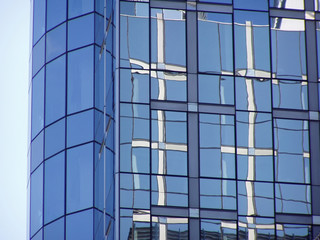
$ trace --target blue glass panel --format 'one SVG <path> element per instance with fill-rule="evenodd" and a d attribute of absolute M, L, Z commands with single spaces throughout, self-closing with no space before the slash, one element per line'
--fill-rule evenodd
<path fill-rule="evenodd" d="M 253 232 L 254 232 L 255 239 L 263 240 L 261 239 L 275 240 L 275 225 L 274 218 L 267 218 L 255 217 L 249 216 L 251 217 L 240 217 L 239 215 L 238 220 L 238 238 L 236 239 L 242 240 L 246 240 L 251 238 Z M 255 227 L 256 226 L 260 226 L 259 227 L 251 228 L 253 222 Z M 278 224 L 280 225 L 276 225 L 278 229 L 278 227 L 282 227 L 282 224 Z M 285 239 L 288 240 L 292 238 Z"/>
<path fill-rule="evenodd" d="M 74 214 L 67 216 L 66 221 L 66 240 L 76 240 L 74 239 L 80 240 L 84 240 L 93 239 L 93 210 L 89 210 L 85 211 Z"/>
<path fill-rule="evenodd" d="M 269 152 L 269 156 L 253 156 L 237 154 L 237 163 L 238 179 L 246 180 L 247 179 L 265 181 L 273 181 L 273 156 L 271 150 Z M 254 173 L 253 175 L 251 174 Z"/>
<path fill-rule="evenodd" d="M 32 237 L 32 240 L 42 240 L 43 238 L 43 233 L 42 228 L 36 235 Z"/>
<path fill-rule="evenodd" d="M 93 140 L 93 113 L 95 113 L 91 110 L 89 111 L 88 111 L 73 115 L 68 117 L 67 120 L 67 147 L 73 146 L 79 144 Z"/>
<path fill-rule="evenodd" d="M 31 147 L 31 173 L 43 160 L 43 150 L 44 152 L 43 145 L 43 139 L 44 135 L 42 131 L 32 142 Z"/>
<path fill-rule="evenodd" d="M 237 231 L 235 227 L 232 227 L 236 225 L 236 222 L 229 221 L 223 220 L 218 220 L 202 219 L 201 222 L 201 239 L 205 240 L 206 239 L 211 237 L 212 235 L 213 239 L 215 236 L 217 239 L 230 240 L 237 239 Z"/>
<path fill-rule="evenodd" d="M 47 62 L 53 59 L 66 51 L 66 24 L 62 24 L 62 25 L 58 27 L 47 33 L 46 44 L 46 60 Z"/>
<path fill-rule="evenodd" d="M 93 51 L 93 47 L 88 47 L 69 53 L 68 56 L 68 113 L 72 113 L 75 112 L 92 107 L 93 105 Z"/>
<path fill-rule="evenodd" d="M 45 129 L 45 158 L 47 158 L 52 155 L 64 149 L 65 147 L 65 119 L 63 119 L 59 121 L 50 126 Z"/>
<path fill-rule="evenodd" d="M 31 176 L 31 202 L 30 215 L 31 213 L 30 220 L 30 234 L 31 236 L 36 233 L 43 224 L 43 171 L 43 165 L 40 165 L 37 169 Z"/>
<path fill-rule="evenodd" d="M 92 207 L 93 201 L 93 144 L 88 144 L 67 150 L 67 213 L 76 211 L 90 207 Z"/>
<path fill-rule="evenodd" d="M 270 0 L 270 7 L 279 8 L 288 9 L 292 9 L 303 10 L 304 8 L 304 0 L 285 0 L 287 1 L 279 0 Z"/>
<path fill-rule="evenodd" d="M 64 218 L 62 218 L 46 226 L 44 230 L 44 240 L 63 240 L 64 238 Z"/>
<path fill-rule="evenodd" d="M 33 44 L 37 42 L 41 36 L 45 33 L 45 25 L 46 7 L 46 1 L 42 0 L 34 0 L 33 7 Z"/>
<path fill-rule="evenodd" d="M 295 239 L 308 240 L 312 239 L 312 234 L 311 236 L 312 231 L 311 230 L 311 226 L 307 225 L 287 224 L 281 224 L 282 228 L 281 229 L 277 229 L 277 239 L 280 240 Z"/>
<path fill-rule="evenodd" d="M 63 152 L 49 159 L 45 163 L 45 175 L 44 210 L 44 220 L 45 224 L 63 215 L 64 213 L 65 186 L 65 153 Z"/>
<path fill-rule="evenodd" d="M 45 37 L 44 37 L 33 47 L 32 58 L 32 72 L 33 76 L 37 73 L 44 64 L 45 62 Z"/>
<path fill-rule="evenodd" d="M 90 14 L 83 17 L 77 18 L 68 22 L 68 50 L 71 50 L 86 45 L 93 43 L 94 39 L 94 14 Z"/>
<path fill-rule="evenodd" d="M 62 22 L 66 20 L 66 16 L 67 4 L 66 5 L 67 0 L 47 0 L 47 30 L 48 30 Z"/>
<path fill-rule="evenodd" d="M 242 9 L 259 10 L 268 10 L 268 0 L 234 0 L 234 8 Z"/>
<path fill-rule="evenodd" d="M 31 109 L 32 113 L 32 137 L 33 139 L 44 126 L 44 70 L 42 69 L 32 81 L 32 105 Z"/>
<path fill-rule="evenodd" d="M 232 4 L 232 0 L 200 0 L 200 2 L 208 2 L 213 3 L 228 4 Z"/>
<path fill-rule="evenodd" d="M 66 71 L 66 59 L 65 55 L 47 64 L 46 69 L 46 107 L 45 112 L 46 110 L 45 117 L 46 125 L 47 125 L 60 118 L 64 116 L 66 111 Z"/>
<path fill-rule="evenodd" d="M 94 10 L 94 4 L 93 0 L 68 0 L 68 15 L 69 19 L 86 13 L 90 12 Z"/>

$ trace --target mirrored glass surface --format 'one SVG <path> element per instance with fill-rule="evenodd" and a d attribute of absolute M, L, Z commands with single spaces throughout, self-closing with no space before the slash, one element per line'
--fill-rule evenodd
<path fill-rule="evenodd" d="M 131 208 L 146 209 L 150 209 L 150 176 L 148 175 L 136 174 L 121 174 L 120 177 L 120 207 Z"/>
<path fill-rule="evenodd" d="M 157 240 L 167 239 L 171 239 L 188 240 L 188 218 L 183 218 L 161 217 L 152 217 L 152 229 L 155 229 L 152 233 L 152 239 Z"/>
<path fill-rule="evenodd" d="M 241 76 L 246 76 L 266 78 L 270 78 L 270 62 L 269 29 L 269 20 L 268 13 L 261 12 L 245 11 L 235 11 L 234 14 L 235 59 L 235 67 L 236 75 Z"/>
<path fill-rule="evenodd" d="M 44 157 L 43 153 L 44 151 L 44 136 L 43 131 L 32 141 L 31 148 L 31 159 L 30 172 L 31 172 L 43 161 Z"/>
<path fill-rule="evenodd" d="M 274 219 L 270 218 L 250 217 L 239 217 L 238 226 L 238 239 L 240 240 L 255 239 L 263 240 L 261 239 L 275 240 L 275 226 Z"/>
<path fill-rule="evenodd" d="M 175 206 L 188 207 L 188 179 L 184 177 L 175 177 L 159 175 L 153 175 L 151 181 L 152 179 L 152 205 L 165 206 Z"/>
<path fill-rule="evenodd" d="M 45 37 L 42 37 L 40 41 L 33 47 L 32 56 L 32 75 L 34 76 L 41 68 L 44 64 L 45 62 Z"/>
<path fill-rule="evenodd" d="M 93 235 L 93 210 L 87 210 L 74 214 L 68 215 L 66 218 L 66 240 L 70 240 L 77 239 L 79 240 L 92 239 Z"/>
<path fill-rule="evenodd" d="M 47 62 L 53 59 L 66 51 L 66 24 L 63 24 L 58 27 L 54 29 L 47 33 L 46 40 L 46 60 Z"/>
<path fill-rule="evenodd" d="M 65 223 L 64 218 L 62 218 L 48 225 L 44 228 L 44 239 L 47 240 L 51 240 L 64 239 L 64 227 Z"/>
<path fill-rule="evenodd" d="M 43 230 L 41 229 L 36 235 L 31 238 L 33 240 L 42 240 L 43 238 Z"/>
<path fill-rule="evenodd" d="M 295 239 L 303 239 L 307 240 L 312 239 L 311 230 L 311 226 L 307 225 L 287 224 L 277 224 L 277 238 L 278 240 Z"/>
<path fill-rule="evenodd" d="M 88 47 L 79 50 L 68 53 L 68 107 L 68 113 L 72 113 L 89 108 L 93 106 L 93 52 L 93 47 Z"/>
<path fill-rule="evenodd" d="M 309 185 L 305 185 L 283 184 L 276 184 L 275 186 L 276 202 L 276 212 L 279 213 L 288 213 L 307 214 L 311 214 L 311 189 Z"/>
<path fill-rule="evenodd" d="M 120 67 L 149 69 L 149 5 L 145 3 L 129 2 L 125 2 L 121 1 L 120 4 Z"/>
<path fill-rule="evenodd" d="M 307 80 L 306 69 L 305 30 L 305 21 L 300 19 L 276 18 L 271 18 L 271 32 L 272 54 L 272 60 L 273 78 L 283 78 L 301 80 Z"/>
<path fill-rule="evenodd" d="M 68 17 L 69 19 L 92 11 L 94 10 L 94 1 L 92 0 L 68 0 Z"/>
<path fill-rule="evenodd" d="M 51 125 L 45 129 L 45 158 L 47 158 L 52 155 L 57 153 L 65 148 L 65 119 L 63 119 Z"/>
<path fill-rule="evenodd" d="M 253 216 L 274 216 L 274 203 L 273 184 L 271 183 L 254 182 L 248 181 L 238 181 L 238 214 L 242 215 Z"/>
<path fill-rule="evenodd" d="M 90 14 L 85 16 L 74 19 L 70 21 L 68 21 L 68 50 L 70 50 L 84 46 L 93 43 L 94 39 L 94 14 Z"/>
<path fill-rule="evenodd" d="M 46 1 L 40 0 L 34 0 L 33 3 L 33 44 L 35 44 L 45 32 L 45 25 L 46 7 Z"/>
<path fill-rule="evenodd" d="M 234 8 L 241 9 L 259 10 L 266 11 L 268 10 L 268 0 L 233 0 Z"/>
<path fill-rule="evenodd" d="M 121 69 L 120 72 L 120 101 L 128 102 L 147 103 L 149 102 L 149 71 L 144 70 L 128 69 Z"/>
<path fill-rule="evenodd" d="M 303 81 L 293 81 L 277 80 L 273 80 L 272 82 L 273 94 L 273 107 L 276 108 L 296 109 L 303 110 L 308 110 L 308 86 L 307 82 Z"/>
<path fill-rule="evenodd" d="M 187 91 L 186 87 L 187 83 L 187 77 L 185 73 L 172 72 L 156 71 L 151 71 L 151 98 L 157 100 L 165 100 L 182 101 L 186 101 L 186 97 Z"/>
<path fill-rule="evenodd" d="M 198 77 L 198 94 L 199 102 L 207 103 L 222 104 L 234 104 L 234 78 L 229 76 L 215 75 L 209 75 L 199 74 Z"/>
<path fill-rule="evenodd" d="M 270 0 L 270 7 L 278 8 L 289 9 L 303 10 L 304 8 L 304 0 L 285 0 L 287 1 L 279 0 Z"/>
<path fill-rule="evenodd" d="M 232 15 L 230 14 L 211 13 L 203 12 L 198 12 L 198 45 L 199 67 L 200 72 L 216 73 L 221 74 L 233 74 L 233 56 Z"/>
<path fill-rule="evenodd" d="M 46 86 L 45 105 L 46 103 L 45 112 L 45 120 L 47 125 L 60 118 L 64 116 L 66 111 L 66 63 L 66 59 L 65 55 L 62 56 L 46 65 Z"/>
<path fill-rule="evenodd" d="M 308 122 L 300 120 L 274 119 L 274 127 L 275 171 L 275 176 L 277 181 L 308 183 L 310 182 L 310 160 L 309 145 Z"/>
<path fill-rule="evenodd" d="M 257 78 L 246 78 L 238 77 L 235 79 L 236 91 L 236 107 L 238 110 L 259 111 L 264 111 L 271 112 L 271 85 L 270 87 L 271 82 L 269 79 Z"/>
<path fill-rule="evenodd" d="M 204 2 L 217 3 L 228 4 L 232 4 L 232 0 L 199 0 L 200 2 Z"/>
<path fill-rule="evenodd" d="M 159 69 L 175 71 L 186 71 L 186 32 L 185 15 L 185 11 L 181 10 L 155 9 L 151 9 L 151 57 L 152 63 L 151 67 Z"/>
<path fill-rule="evenodd" d="M 137 236 L 141 238 L 151 239 L 150 216 L 150 211 L 148 210 L 137 210 L 125 209 L 121 209 L 120 212 L 120 240 L 134 239 L 136 235 Z"/>
<path fill-rule="evenodd" d="M 66 20 L 67 2 L 67 0 L 47 0 L 47 30 L 51 29 L 52 28 L 57 25 Z"/>
<path fill-rule="evenodd" d="M 65 192 L 65 156 L 64 152 L 49 159 L 45 162 L 45 175 L 44 206 L 44 222 L 45 224 L 63 215 L 64 214 Z M 63 227 L 61 230 L 63 231 Z M 48 234 L 51 235 L 53 234 Z"/>
<path fill-rule="evenodd" d="M 235 156 L 234 121 L 234 117 L 225 115 L 204 114 L 200 114 L 199 117 L 200 145 L 200 175 L 210 177 L 235 178 Z"/>
<path fill-rule="evenodd" d="M 200 179 L 200 207 L 202 208 L 223 209 L 236 210 L 236 182 L 232 180 L 207 179 Z"/>
<path fill-rule="evenodd" d="M 42 69 L 32 81 L 32 102 L 31 111 L 32 117 L 32 133 L 31 138 L 34 138 L 38 133 L 44 126 L 44 70 Z"/>
<path fill-rule="evenodd" d="M 43 165 L 40 165 L 33 173 L 31 176 L 31 194 L 30 192 L 31 197 L 30 218 L 30 233 L 31 237 L 33 235 L 42 227 L 43 223 Z"/>
<path fill-rule="evenodd" d="M 272 149 L 271 149 L 267 151 L 260 151 L 260 155 L 258 155 L 259 151 L 258 151 L 256 155 L 247 155 L 247 153 L 241 149 L 238 150 L 237 159 L 237 167 L 238 179 L 247 180 L 269 181 L 273 181 L 273 162 Z"/>
<path fill-rule="evenodd" d="M 68 213 L 91 207 L 93 203 L 93 144 L 87 144 L 79 147 L 74 148 L 67 150 L 67 172 L 66 170 L 67 177 L 66 182 L 67 180 L 67 196 L 67 212 Z"/>
<path fill-rule="evenodd" d="M 232 221 L 222 220 L 221 220 L 202 219 L 200 224 L 201 232 L 201 239 L 205 240 L 208 239 L 217 239 L 232 240 L 236 240 L 237 238 L 237 223 Z"/>
<path fill-rule="evenodd" d="M 318 20 L 316 23 L 316 31 L 317 47 L 317 59 L 318 61 L 317 60 L 318 66 L 318 81 L 320 81 L 320 23 Z M 319 2 L 320 4 L 320 1 Z"/>

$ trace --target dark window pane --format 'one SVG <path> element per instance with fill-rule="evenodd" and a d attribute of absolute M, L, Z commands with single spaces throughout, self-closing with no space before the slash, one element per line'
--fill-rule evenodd
<path fill-rule="evenodd" d="M 63 215 L 64 214 L 65 192 L 65 153 L 63 152 L 49 159 L 45 163 L 45 182 L 44 205 L 44 220 L 45 224 Z"/>
<path fill-rule="evenodd" d="M 44 126 L 44 70 L 42 69 L 32 81 L 32 105 L 31 109 L 32 113 L 32 137 L 33 139 Z"/>
<path fill-rule="evenodd" d="M 63 119 L 59 121 L 50 126 L 45 129 L 45 158 L 47 158 L 52 155 L 64 149 L 65 147 L 65 119 Z"/>
<path fill-rule="evenodd" d="M 46 110 L 46 116 L 45 120 L 47 125 L 60 118 L 65 115 L 66 101 L 66 63 L 65 59 L 66 59 L 65 55 L 46 65 L 46 107 L 45 112 Z"/>
<path fill-rule="evenodd" d="M 33 7 L 33 44 L 37 42 L 41 36 L 45 33 L 45 25 L 46 7 L 46 1 L 42 0 L 34 0 Z"/>
<path fill-rule="evenodd" d="M 42 162 L 44 157 L 43 154 L 44 149 L 43 146 L 44 142 L 43 141 L 44 135 L 42 131 L 32 142 L 31 147 L 31 172 Z"/>
<path fill-rule="evenodd" d="M 75 240 L 73 239 L 81 240 L 85 240 L 92 239 L 93 237 L 93 210 L 89 210 L 85 211 L 70 215 L 66 217 L 66 240 Z"/>
<path fill-rule="evenodd" d="M 58 27 L 47 33 L 46 44 L 46 60 L 47 62 L 53 59 L 66 51 L 66 24 L 62 24 L 62 25 Z"/>
<path fill-rule="evenodd" d="M 93 47 L 88 47 L 69 53 L 68 56 L 68 113 L 72 113 L 75 112 L 92 107 L 93 105 Z"/>
<path fill-rule="evenodd" d="M 64 218 L 62 218 L 46 226 L 44 230 L 44 239 L 47 240 L 60 240 L 64 239 Z"/>
<path fill-rule="evenodd" d="M 31 212 L 30 221 L 30 234 L 31 236 L 41 228 L 43 224 L 43 165 L 40 165 L 37 169 L 31 176 L 31 203 L 30 214 Z"/>
<path fill-rule="evenodd" d="M 90 14 L 83 17 L 77 18 L 68 22 L 68 50 L 71 50 L 86 45 L 93 43 L 94 39 L 94 14 Z"/>
<path fill-rule="evenodd" d="M 94 4 L 93 0 L 68 0 L 68 15 L 69 19 L 86 13 L 90 12 L 94 10 Z"/>
<path fill-rule="evenodd" d="M 67 6 L 66 1 L 68 0 L 47 0 L 47 28 L 48 30 L 52 28 L 62 22 L 66 20 L 66 14 Z"/>
<path fill-rule="evenodd" d="M 93 201 L 93 144 L 87 144 L 82 146 L 70 149 L 67 152 L 67 213 L 76 211 L 90 207 L 92 207 Z M 78 229 L 80 229 L 78 225 Z"/>

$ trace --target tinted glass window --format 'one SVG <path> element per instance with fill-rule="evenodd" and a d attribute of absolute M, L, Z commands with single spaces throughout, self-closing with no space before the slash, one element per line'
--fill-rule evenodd
<path fill-rule="evenodd" d="M 47 33 L 46 44 L 46 60 L 47 62 L 53 59 L 66 51 L 66 24 L 62 24 L 62 25 L 58 27 Z"/>
<path fill-rule="evenodd" d="M 93 0 L 68 0 L 68 15 L 69 19 L 86 13 L 89 12 L 93 11 L 94 7 L 94 3 Z"/>
<path fill-rule="evenodd" d="M 44 239 L 47 240 L 51 240 L 64 239 L 64 218 L 62 218 L 46 226 L 44 230 Z"/>
<path fill-rule="evenodd" d="M 44 64 L 45 62 L 45 37 L 44 37 L 33 47 L 32 58 L 32 72 L 34 76 L 40 69 Z"/>
<path fill-rule="evenodd" d="M 32 113 L 32 138 L 34 138 L 39 131 L 44 127 L 44 70 L 41 70 L 37 75 L 32 81 L 32 105 L 31 109 Z"/>
<path fill-rule="evenodd" d="M 175 239 L 186 240 L 188 240 L 188 218 L 182 218 L 162 217 L 157 217 L 153 216 L 152 219 L 152 239 L 156 240 L 160 240 L 167 237 L 174 236 Z"/>
<path fill-rule="evenodd" d="M 254 226 L 265 226 L 263 227 L 258 227 L 254 228 L 254 232 L 256 239 L 262 239 L 267 238 L 271 240 L 271 239 L 275 239 L 275 226 L 274 219 L 272 218 L 251 217 L 250 217 L 246 217 L 239 217 L 238 226 L 238 239 L 244 240 L 246 239 L 250 239 L 251 233 L 253 229 L 251 223 L 257 224 Z M 279 227 L 278 223 L 276 226 Z M 264 227 L 267 226 L 269 227 Z"/>
<path fill-rule="evenodd" d="M 36 170 L 31 176 L 31 191 L 30 195 L 31 195 L 30 221 L 31 237 L 38 230 L 42 227 L 43 223 L 43 165 L 40 165 Z"/>
<path fill-rule="evenodd" d="M 280 0 L 270 0 L 270 7 L 278 8 L 289 9 L 299 9 L 303 10 L 304 8 L 304 0 L 288 0 L 284 1 Z"/>
<path fill-rule="evenodd" d="M 94 39 L 94 14 L 90 14 L 83 17 L 77 18 L 68 22 L 68 50 L 70 50 L 86 45 L 93 43 Z"/>
<path fill-rule="evenodd" d="M 45 129 L 45 158 L 46 158 L 64 149 L 65 147 L 65 119 L 63 119 L 59 121 L 50 126 Z"/>
<path fill-rule="evenodd" d="M 268 10 L 268 0 L 234 0 L 234 8 L 244 9 L 259 10 Z"/>
<path fill-rule="evenodd" d="M 282 227 L 282 229 L 277 229 L 277 239 L 282 240 L 289 239 L 287 238 L 293 239 L 291 238 L 300 239 L 312 239 L 311 234 L 311 226 L 307 225 L 286 224 L 283 224 Z"/>
<path fill-rule="evenodd" d="M 50 29 L 55 26 L 64 21 L 65 21 L 66 17 L 66 13 L 67 7 L 66 9 L 67 4 L 66 1 L 68 0 L 47 0 L 47 29 Z"/>
<path fill-rule="evenodd" d="M 202 219 L 201 222 L 201 239 L 205 239 L 209 236 L 215 236 L 219 239 L 232 240 L 237 238 L 236 222 L 229 221 L 223 220 L 218 220 Z"/>
<path fill-rule="evenodd" d="M 32 142 L 31 147 L 31 173 L 43 160 L 43 150 L 44 152 L 43 145 L 43 139 L 44 135 L 42 131 Z"/>
<path fill-rule="evenodd" d="M 33 7 L 33 44 L 37 42 L 41 36 L 45 33 L 45 25 L 46 7 L 46 1 L 40 0 L 34 0 Z"/>
<path fill-rule="evenodd" d="M 92 239 L 93 237 L 93 212 L 92 210 L 89 210 L 85 211 L 70 215 L 66 217 L 66 239 L 69 240 L 77 239 L 80 240 Z"/>

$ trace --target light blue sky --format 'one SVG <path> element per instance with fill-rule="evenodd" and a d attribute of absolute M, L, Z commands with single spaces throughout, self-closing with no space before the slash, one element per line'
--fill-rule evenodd
<path fill-rule="evenodd" d="M 0 239 L 7 240 L 24 240 L 26 237 L 27 177 L 27 148 L 28 114 L 28 78 L 29 46 L 30 0 L 2 0 L 0 3 L 0 31 L 1 35 L 0 40 Z"/>

